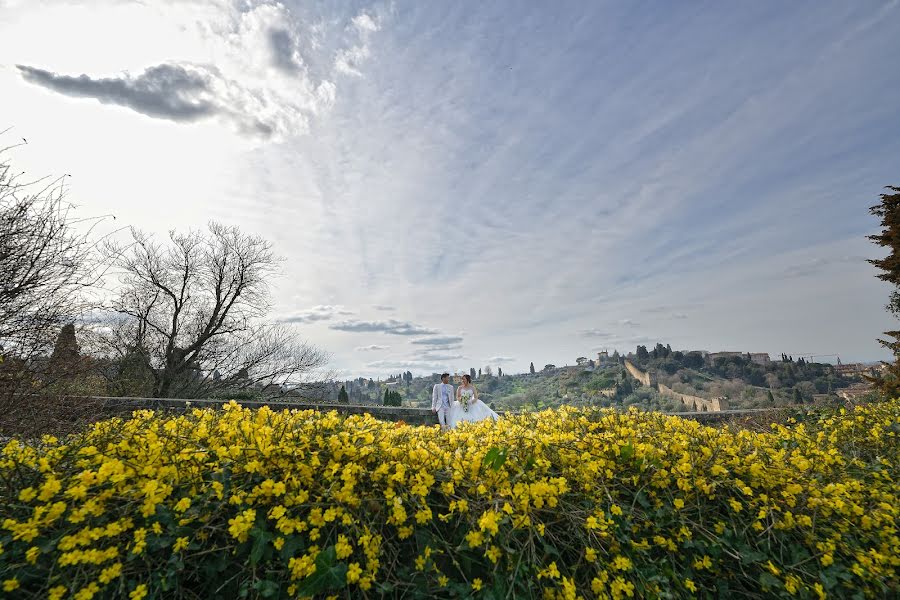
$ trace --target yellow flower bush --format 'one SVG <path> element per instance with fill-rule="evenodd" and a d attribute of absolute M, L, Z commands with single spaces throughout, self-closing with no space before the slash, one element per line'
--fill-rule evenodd
<path fill-rule="evenodd" d="M 444 434 L 436 427 L 398 426 L 371 418 L 305 411 L 246 410 L 231 402 L 223 411 L 197 410 L 175 417 L 139 411 L 129 420 L 110 419 L 66 440 L 10 441 L 0 452 L 0 581 L 4 596 L 28 598 L 185 598 L 240 597 L 583 598 L 714 597 L 897 597 L 900 566 L 898 460 L 900 453 L 900 400 L 808 415 L 764 433 L 699 423 L 653 413 L 563 409 L 474 424 Z"/>

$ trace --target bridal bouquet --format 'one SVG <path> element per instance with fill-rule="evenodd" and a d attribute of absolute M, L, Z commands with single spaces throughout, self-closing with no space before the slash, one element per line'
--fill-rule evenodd
<path fill-rule="evenodd" d="M 468 412 L 469 408 L 469 398 L 471 398 L 467 395 L 462 395 L 461 398 L 461 402 L 464 412 Z"/>

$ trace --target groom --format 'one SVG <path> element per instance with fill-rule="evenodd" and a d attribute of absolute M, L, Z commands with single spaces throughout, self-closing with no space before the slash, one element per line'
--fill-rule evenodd
<path fill-rule="evenodd" d="M 437 413 L 438 419 L 442 429 L 447 429 L 449 424 L 449 414 L 454 392 L 454 388 L 449 382 L 449 374 L 444 372 L 441 376 L 441 383 L 437 384 L 433 387 L 432 402 L 432 410 Z"/>

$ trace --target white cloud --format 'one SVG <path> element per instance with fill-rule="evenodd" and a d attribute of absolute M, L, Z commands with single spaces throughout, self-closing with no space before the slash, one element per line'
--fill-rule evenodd
<path fill-rule="evenodd" d="M 323 305 L 319 305 L 282 319 L 284 322 L 295 323 L 308 323 L 331 320 L 340 316 L 345 316 L 354 314 L 354 312 L 349 310 L 342 306 Z"/>
<path fill-rule="evenodd" d="M 489 358 L 487 362 L 491 364 L 495 364 L 515 362 L 516 360 L 515 358 L 502 356 L 496 356 Z"/>
<path fill-rule="evenodd" d="M 380 23 L 366 12 L 362 12 L 353 18 L 351 26 L 358 36 L 358 43 L 350 47 L 339 50 L 336 55 L 334 65 L 336 71 L 347 75 L 362 76 L 361 67 L 371 55 L 369 39 L 370 35 L 380 30 Z"/>
<path fill-rule="evenodd" d="M 362 352 L 381 351 L 390 349 L 390 346 L 372 344 L 367 346 L 361 346 L 354 348 L 358 352 Z"/>
<path fill-rule="evenodd" d="M 384 321 L 369 321 L 347 320 L 332 324 L 330 328 L 334 330 L 350 332 L 375 333 L 382 333 L 405 336 L 426 335 L 437 333 L 436 331 L 411 323 L 392 319 Z"/>

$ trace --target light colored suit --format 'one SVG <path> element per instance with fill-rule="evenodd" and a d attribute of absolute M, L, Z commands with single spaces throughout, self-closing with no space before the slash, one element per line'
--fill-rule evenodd
<path fill-rule="evenodd" d="M 439 383 L 433 387 L 432 400 L 432 410 L 437 413 L 440 425 L 447 428 L 449 414 L 454 395 L 454 387 L 450 384 Z"/>

